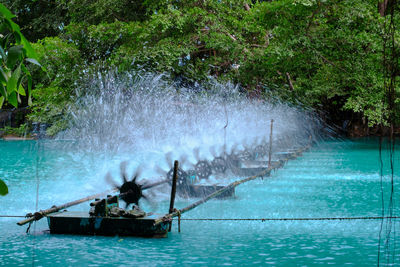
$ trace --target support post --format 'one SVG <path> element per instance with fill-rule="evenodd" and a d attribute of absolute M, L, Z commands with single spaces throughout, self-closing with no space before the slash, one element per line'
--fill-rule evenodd
<path fill-rule="evenodd" d="M 174 163 L 173 177 L 172 184 L 170 201 L 169 214 L 173 213 L 174 209 L 174 204 L 176 192 L 176 185 L 178 177 L 178 166 L 179 164 L 177 160 L 175 160 Z M 171 230 L 172 224 L 172 220 L 171 223 L 169 227 L 169 233 Z"/>
<path fill-rule="evenodd" d="M 268 166 L 269 170 L 271 167 L 271 162 L 272 150 L 272 146 L 273 130 L 273 124 L 274 120 L 272 119 L 271 118 L 270 134 L 269 147 L 269 151 Z"/>

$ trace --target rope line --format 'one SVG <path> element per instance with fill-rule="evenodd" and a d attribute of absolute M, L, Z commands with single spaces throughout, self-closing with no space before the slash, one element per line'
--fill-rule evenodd
<path fill-rule="evenodd" d="M 38 138 L 36 143 L 37 147 L 36 162 L 36 169 L 35 173 L 36 177 L 36 184 L 37 182 L 36 189 L 36 195 L 35 208 L 35 212 L 36 214 L 38 210 L 39 196 L 39 190 L 40 182 L 39 169 L 40 161 L 41 151 L 40 132 L 40 127 L 39 130 L 39 138 Z M 32 251 L 32 267 L 36 266 L 35 265 L 36 249 L 36 236 L 34 236 L 32 242 L 33 242 Z M 27 235 L 29 233 L 32 222 L 30 222 L 28 227 L 26 231 Z M 34 225 L 34 232 L 36 232 L 36 222 L 35 220 L 33 227 Z"/>
<path fill-rule="evenodd" d="M 375 217 L 332 217 L 310 218 L 180 218 L 181 221 L 263 221 L 313 221 L 334 220 L 371 220 L 392 219 L 400 219 L 400 216 L 385 217 L 377 216 Z"/>
<path fill-rule="evenodd" d="M 395 219 L 400 219 L 400 216 L 364 216 L 362 217 L 327 217 L 305 218 L 180 218 L 181 221 L 305 221 L 320 220 L 318 221 L 327 220 L 372 220 Z M 26 216 L 18 215 L 0 215 L 0 218 L 26 218 Z"/>
<path fill-rule="evenodd" d="M 0 217 L 5 218 L 26 218 L 26 216 L 16 215 L 0 215 Z"/>

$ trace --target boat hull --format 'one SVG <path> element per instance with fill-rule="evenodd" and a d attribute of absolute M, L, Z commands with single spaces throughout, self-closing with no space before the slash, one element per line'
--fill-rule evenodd
<path fill-rule="evenodd" d="M 158 217 L 153 215 L 140 218 L 110 217 L 91 217 L 85 212 L 67 212 L 69 211 L 52 214 L 47 216 L 48 223 L 51 234 L 63 234 L 86 235 L 96 235 L 113 236 L 117 235 L 122 236 L 158 237 L 166 237 L 171 223 L 169 220 L 156 225 L 153 224 Z"/>

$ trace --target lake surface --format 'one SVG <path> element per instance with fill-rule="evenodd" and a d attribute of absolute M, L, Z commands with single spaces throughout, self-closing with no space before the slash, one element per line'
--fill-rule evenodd
<path fill-rule="evenodd" d="M 182 221 L 180 234 L 175 220 L 169 238 L 153 239 L 126 237 L 115 237 L 51 235 L 47 232 L 47 221 L 44 219 L 32 225 L 29 235 L 25 233 L 27 227 L 15 225 L 22 218 L 0 218 L 0 266 L 24 266 L 28 265 L 45 266 L 64 265 L 68 266 L 133 265 L 155 266 L 160 265 L 250 265 L 303 266 L 332 264 L 339 265 L 371 266 L 377 264 L 379 237 L 382 220 L 267 221 Z M 290 161 L 283 167 L 264 180 L 259 179 L 236 187 L 236 198 L 227 200 L 212 200 L 185 214 L 181 218 L 302 218 L 382 216 L 382 190 L 387 216 L 390 188 L 390 171 L 387 151 L 383 150 L 384 174 L 381 188 L 378 139 L 361 139 L 356 141 L 343 140 L 322 142 L 298 158 Z M 85 152 L 62 141 L 0 141 L 0 176 L 8 184 L 10 193 L 4 197 L 0 197 L 0 215 L 22 215 L 35 210 L 38 189 L 38 209 L 44 209 L 109 189 L 104 179 L 105 173 L 110 170 L 114 176 L 118 176 L 118 168 L 120 160 L 143 161 L 161 161 L 163 157 L 155 152 L 139 155 L 108 155 L 98 152 Z M 388 242 L 389 247 L 385 248 L 386 234 L 389 230 L 383 221 L 380 262 L 399 264 L 398 221 L 392 219 L 392 239 Z M 164 214 L 168 209 L 168 195 L 164 192 L 154 191 L 151 196 L 157 199 L 158 205 L 143 203 L 145 209 L 152 209 Z M 398 168 L 399 156 L 396 147 L 394 176 L 395 182 L 394 203 L 398 202 Z M 175 206 L 181 209 L 195 200 L 178 199 Z M 70 210 L 89 210 L 89 203 L 84 203 Z M 394 205 L 393 215 L 399 214 L 398 205 Z"/>

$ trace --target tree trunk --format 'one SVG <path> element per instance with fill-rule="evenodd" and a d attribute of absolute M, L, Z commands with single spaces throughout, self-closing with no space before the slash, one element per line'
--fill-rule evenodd
<path fill-rule="evenodd" d="M 395 4 L 396 1 L 394 0 L 380 0 L 378 3 L 378 12 L 379 12 L 381 16 L 386 16 L 388 14 L 388 10 L 390 10 L 390 7 Z"/>

